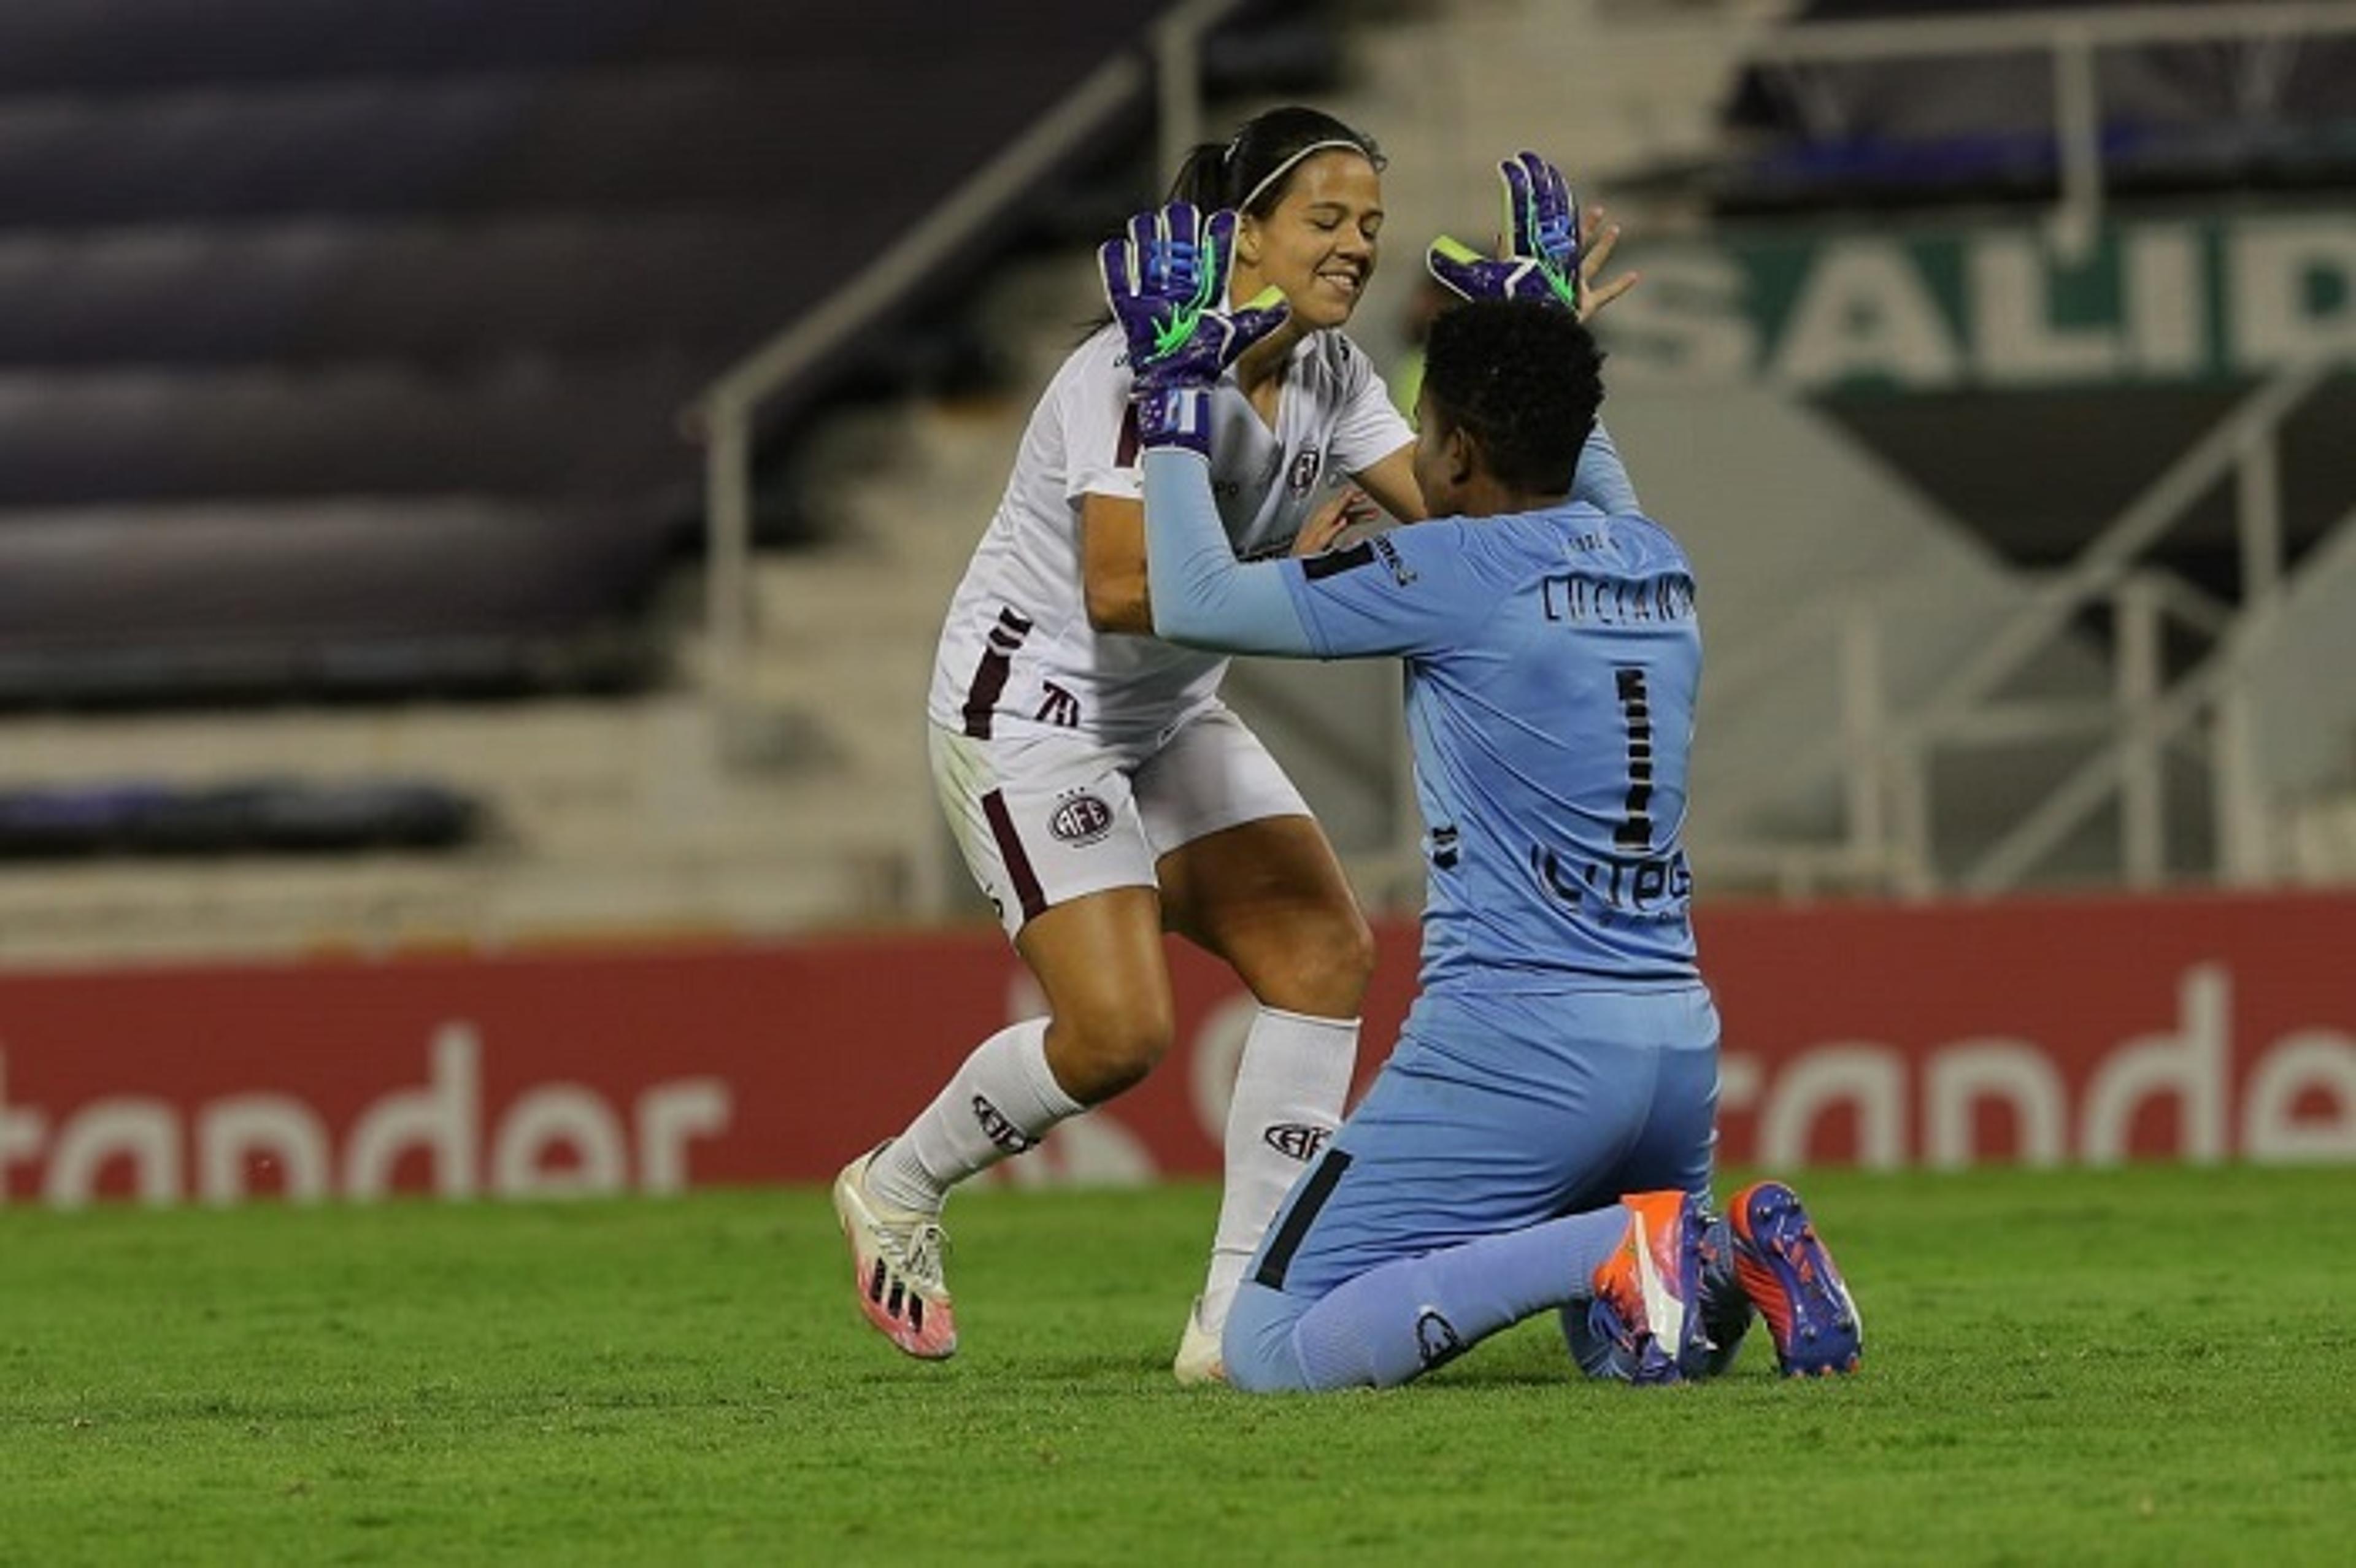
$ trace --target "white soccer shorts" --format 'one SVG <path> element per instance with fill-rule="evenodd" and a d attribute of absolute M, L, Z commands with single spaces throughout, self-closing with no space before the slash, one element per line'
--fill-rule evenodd
<path fill-rule="evenodd" d="M 931 764 L 943 808 L 970 871 L 1011 937 L 1040 912 L 1087 894 L 1122 886 L 1155 886 L 1158 858 L 1197 838 L 1250 821 L 1311 814 L 1305 801 L 1258 739 L 1227 708 L 1215 703 L 1186 720 L 1165 741 L 1118 745 L 1078 735 L 1033 734 L 1010 738 L 976 738 L 935 725 L 928 739 Z"/>

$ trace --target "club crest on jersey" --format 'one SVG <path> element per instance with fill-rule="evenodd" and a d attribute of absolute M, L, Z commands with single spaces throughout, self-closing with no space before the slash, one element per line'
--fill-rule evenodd
<path fill-rule="evenodd" d="M 1075 791 L 1062 797 L 1049 817 L 1048 827 L 1055 838 L 1074 846 L 1087 846 L 1102 839 L 1111 832 L 1114 819 L 1111 808 L 1098 796 L 1086 791 Z"/>
<path fill-rule="evenodd" d="M 1314 449 L 1301 451 L 1295 458 L 1287 481 L 1290 491 L 1296 495 L 1305 494 L 1314 485 L 1322 467 L 1322 453 Z"/>

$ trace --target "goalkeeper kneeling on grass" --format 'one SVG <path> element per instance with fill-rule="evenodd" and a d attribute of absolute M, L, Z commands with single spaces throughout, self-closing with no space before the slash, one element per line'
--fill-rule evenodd
<path fill-rule="evenodd" d="M 1282 318 L 1273 294 L 1231 308 L 1225 290 L 1235 219 L 1178 205 L 1140 218 L 1101 253 L 1108 293 L 1134 357 L 1154 627 L 1165 640 L 1203 648 L 1292 657 L 1400 657 L 1430 867 L 1420 993 L 1371 1093 L 1294 1188 L 1250 1265 L 1223 1336 L 1226 1378 L 1251 1392 L 1399 1384 L 1526 1316 L 1558 1308 L 1576 1360 L 1590 1374 L 1665 1383 L 1722 1371 L 1757 1308 L 1788 1374 L 1853 1371 L 1862 1349 L 1858 1310 L 1795 1192 L 1772 1179 L 1742 1189 L 1723 1220 L 1709 1214 L 1719 1023 L 1696 960 L 1682 829 L 1700 656 L 1690 564 L 1673 537 L 1651 520 L 1568 500 L 1575 467 L 1601 401 L 1600 354 L 1576 316 L 1576 210 L 1558 171 L 1528 154 L 1506 167 L 1514 232 L 1498 261 L 1440 240 L 1431 270 L 1467 301 L 1433 324 L 1413 463 L 1434 518 L 1316 558 L 1238 563 L 1219 524 L 1205 465 L 1207 389 L 1226 363 Z"/>

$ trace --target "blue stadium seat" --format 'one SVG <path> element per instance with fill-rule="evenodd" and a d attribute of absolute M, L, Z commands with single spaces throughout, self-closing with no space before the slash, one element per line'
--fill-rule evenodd
<path fill-rule="evenodd" d="M 696 538 L 701 455 L 678 430 L 679 410 L 732 360 L 819 304 L 1107 59 L 1143 38 L 1156 9 L 1036 0 L 1016 28 L 995 11 L 905 0 L 819 8 L 757 0 L 15 0 L 0 9 L 0 701 L 145 700 L 316 691 L 327 672 L 365 670 L 388 687 L 407 660 L 423 681 L 503 658 L 507 687 L 598 689 L 659 667 L 650 659 L 551 656 L 563 642 L 610 649 L 638 614 L 668 557 Z"/>

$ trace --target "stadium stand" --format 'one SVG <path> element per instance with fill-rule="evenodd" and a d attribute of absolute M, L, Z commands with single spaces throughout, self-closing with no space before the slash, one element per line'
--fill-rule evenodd
<path fill-rule="evenodd" d="M 1725 197 L 1762 158 L 1754 133 L 1726 121 L 1768 63 L 1807 53 L 1814 9 L 1730 1 L 1671 7 L 1599 5 L 1571 19 L 1541 5 L 1461 7 L 1363 27 L 1353 40 L 1363 117 L 1388 138 L 1392 205 L 1480 233 L 1486 216 L 1462 171 L 1531 132 L 1530 102 L 1547 101 L 1555 140 L 1637 236 L 1624 252 L 1651 280 L 1602 325 L 1615 356 L 1608 415 L 1648 502 L 1688 539 L 1708 585 L 1712 653 L 1692 841 L 1715 889 L 1945 889 L 2347 874 L 2317 861 L 2327 801 L 2356 781 L 2356 680 L 2332 611 L 2356 485 L 2356 388 L 2344 371 L 2356 320 L 2337 123 L 2345 94 L 2329 83 L 2351 17 L 2332 6 L 1922 7 L 1869 40 L 1889 57 L 1841 69 L 1896 107 L 1918 67 L 1972 78 L 1982 26 L 2094 34 L 2097 114 L 2122 124 L 2159 114 L 2133 84 L 2194 61 L 2248 73 L 2240 116 L 2189 88 L 2164 101 L 2179 147 L 2213 143 L 2201 194 L 2152 178 L 2096 188 L 2108 203 L 2078 250 L 2056 208 L 2053 93 L 1987 100 L 1991 116 L 2037 115 L 2045 180 L 2014 188 L 1949 185 L 1945 211 L 1921 214 L 1838 171 L 1772 209 L 1738 210 Z M 1803 303 L 1815 326 L 1881 371 L 1815 375 L 1786 351 Z M 2239 183 L 2254 116 L 2301 147 L 2301 178 Z M 1910 381 L 1887 367 L 1919 346 L 1934 369 Z M 2172 29 L 2155 53 L 2105 27 Z M 2055 75 L 2051 48 L 1995 63 Z M 2185 157 L 2170 179 L 2202 178 L 2203 158 Z"/>
<path fill-rule="evenodd" d="M 666 557 L 691 534 L 695 457 L 672 416 L 734 353 L 815 303 L 1137 28 L 1140 18 L 1076 4 L 1044 4 L 1019 35 L 983 16 L 903 5 L 809 11 L 731 0 L 595 0 L 562 7 L 481 0 L 398 7 L 302 0 L 119 5 L 28 0 L 0 16 L 0 581 L 11 585 L 0 632 L 0 701 L 597 688 L 650 680 L 656 652 L 632 635 Z M 944 137 L 928 105 L 958 103 L 958 134 Z M 904 40 L 919 25 L 933 46 L 911 58 Z"/>
<path fill-rule="evenodd" d="M 1735 154 L 1718 173 L 1717 199 L 1721 212 L 1821 211 L 1829 206 L 1872 208 L 2051 196 L 2062 178 L 2054 134 L 2056 74 L 2049 50 L 2018 48 L 1998 52 L 1933 51 L 1906 59 L 1766 60 L 1745 69 L 1725 114 Z M 2356 38 L 2286 31 L 2240 37 L 2139 39 L 2100 49 L 2093 62 L 2105 182 L 2136 196 L 2233 189 L 2340 189 L 2356 180 Z M 1796 25 L 2033 17 L 2063 9 L 2045 0 L 1808 0 L 1788 18 Z M 2128 0 L 2081 0 L 2080 14 L 2120 9 Z"/>
<path fill-rule="evenodd" d="M 463 844 L 476 832 L 479 807 L 467 796 L 434 784 L 385 782 L 329 785 L 259 779 L 194 790 L 148 782 L 70 789 L 39 788 L 0 791 L 0 860 L 128 854 L 209 855 L 380 849 L 445 849 Z"/>
<path fill-rule="evenodd" d="M 0 16 L 0 686 L 12 784 L 36 795 L 155 780 L 199 800 L 256 779 L 343 790 L 424 782 L 476 807 L 461 840 L 427 856 L 379 847 L 147 869 L 101 856 L 0 879 L 0 958 L 508 939 L 603 931 L 772 931 L 973 909 L 934 816 L 916 721 L 941 606 L 999 487 L 1033 390 L 1098 304 L 1083 242 L 1155 187 L 1144 87 L 958 251 L 969 309 L 921 284 L 764 405 L 753 479 L 750 661 L 721 679 L 693 567 L 699 456 L 676 417 L 722 368 L 819 304 L 1104 59 L 1146 47 L 1150 18 L 1050 6 L 1036 29 L 923 13 L 938 49 L 910 68 L 905 5 L 789 20 L 748 0 L 598 0 L 556 19 L 524 5 L 434 5 L 425 18 L 274 0 L 145 7 L 136 30 L 108 6 L 37 0 Z M 1661 7 L 1522 5 L 1255 8 L 1205 48 L 1213 127 L 1274 98 L 1311 94 L 1382 137 L 1401 232 L 1484 233 L 1491 197 L 1466 171 L 1524 141 L 1559 151 L 1632 221 L 1631 262 L 1654 273 L 1619 321 L 1611 420 L 1650 503 L 1687 536 L 1709 583 L 1714 671 L 1695 844 L 1717 890 L 1966 886 L 1987 866 L 2033 882 L 2126 875 L 2109 820 L 2072 818 L 2028 850 L 2007 837 L 2078 771 L 2122 756 L 2117 729 L 1977 751 L 1953 739 L 2016 723 L 2011 699 L 2123 712 L 2120 604 L 2154 571 L 2232 608 L 2249 557 L 2237 531 L 2261 445 L 2276 475 L 2285 619 L 2232 688 L 2257 694 L 2280 818 L 2257 864 L 2329 875 L 2338 796 L 2356 777 L 2356 712 L 2314 713 L 2298 667 L 2340 658 L 2327 604 L 2346 585 L 2347 381 L 2325 376 L 2232 443 L 2214 435 L 2257 380 L 1866 394 L 1745 379 L 1647 381 L 1644 325 L 1703 300 L 1724 254 L 1774 228 L 1724 197 L 1758 150 L 1724 110 L 1789 7 L 1739 0 Z M 1243 668 L 1230 692 L 1284 755 L 1376 897 L 1411 891 L 1391 685 L 1380 672 Z M 2208 680 L 2166 748 L 2162 856 L 2174 875 L 2227 870 L 2206 735 L 2222 728 L 2215 628 L 2161 634 L 2161 677 Z M 1360 316 L 1362 342 L 1386 358 L 1413 271 L 1396 250 Z M 2034 218 L 2034 182 L 1954 208 L 1964 225 Z M 2104 540 L 2158 488 L 2167 526 L 2124 553 Z M 1909 823 L 1907 768 L 1931 754 L 1935 820 Z M 1956 671 L 2019 643 L 2014 662 L 1953 703 Z M 164 698 L 244 703 L 240 710 L 125 711 Z M 1875 695 L 1860 722 L 1850 659 L 1864 645 Z M 1643 245 L 1718 248 L 1700 271 Z M 929 104 L 980 106 L 944 139 Z M 1827 182 L 1822 213 L 1874 201 Z M 2076 597 L 2031 647 L 2059 584 Z"/>
<path fill-rule="evenodd" d="M 705 707 L 691 611 L 701 457 L 679 417 L 695 392 L 766 333 L 809 312 L 1106 59 L 1138 50 L 1156 13 L 1044 3 L 1011 28 L 997 15 L 894 4 L 813 13 L 739 0 L 600 0 L 556 9 L 509 0 L 384 8 L 333 2 L 32 0 L 0 16 L 0 687 L 18 855 L 79 854 L 90 863 L 17 869 L 0 891 L 0 954 L 33 958 L 112 944 L 127 952 L 481 938 L 540 930 L 776 928 L 895 909 L 920 778 L 845 789 L 848 744 L 818 716 L 861 698 L 855 675 L 718 733 Z M 974 382 L 973 339 L 915 288 L 768 411 L 762 484 L 764 537 L 801 540 L 833 503 L 801 504 L 846 439 L 807 412 Z M 1149 79 L 1087 143 L 975 236 L 971 261 L 1133 200 L 1119 168 L 1150 160 Z M 1320 80 L 1332 44 L 1277 5 L 1260 25 L 1208 39 L 1205 69 L 1267 81 Z M 147 874 L 121 858 L 202 846 L 219 859 Z M 862 630 L 938 615 L 903 587 Z M 263 865 L 294 847 L 335 852 Z"/>
<path fill-rule="evenodd" d="M 2187 342 L 2219 344 L 2212 363 L 2162 371 L 2085 351 L 2008 382 L 1983 359 L 1944 388 L 1847 387 L 1816 391 L 1808 401 L 2019 573 L 2077 586 L 2066 637 L 2095 659 L 2112 691 L 2168 687 L 2184 698 L 2162 748 L 2144 752 L 2141 804 L 2111 803 L 2146 815 L 2145 851 L 2083 860 L 2078 876 L 2149 882 L 2165 862 L 2231 876 L 2319 875 L 2325 835 L 2277 823 L 2329 807 L 2259 807 L 2251 792 L 2295 800 L 2351 783 L 2347 738 L 2356 720 L 2331 682 L 2311 693 L 2322 583 L 2346 581 L 2330 551 L 2356 499 L 2356 388 L 2330 296 L 2349 289 L 2338 229 L 2356 172 L 2356 27 L 2333 6 L 1959 5 L 1926 0 L 1833 0 L 1795 8 L 1790 50 L 1769 45 L 1743 68 L 1726 112 L 1727 147 L 1700 183 L 1721 226 L 1808 224 L 1820 233 L 1908 213 L 1907 221 L 2042 233 L 2043 281 L 2007 261 L 2011 289 L 2035 291 L 2010 316 L 2034 335 L 2104 318 L 2104 277 L 2132 278 L 2171 233 L 2213 235 L 2217 282 L 2187 277 L 2176 300 L 2137 295 L 2131 308 L 2144 322 L 2173 316 Z M 2036 815 L 2072 792 L 2091 816 L 2090 777 L 2124 757 L 2069 741 L 2021 767 L 2017 733 L 1944 784 L 1947 794 L 2006 801 L 1990 838 L 1956 856 L 1966 885 L 1993 887 L 2029 873 Z M 2064 784 L 2020 798 L 2000 775 L 2041 769 Z M 1976 272 L 1960 304 L 1967 335 L 1995 285 Z M 2071 169 L 2072 116 L 2082 116 L 2091 163 Z M 2238 743 L 2255 748 L 2240 780 L 2215 757 Z M 2190 455 L 2231 432 L 2233 460 L 2201 464 Z M 2137 608 L 2162 601 L 2189 607 L 2136 626 Z M 2278 317 L 2304 324 L 2278 334 L 2252 323 Z"/>

